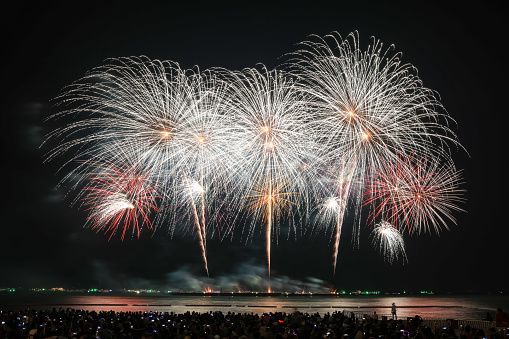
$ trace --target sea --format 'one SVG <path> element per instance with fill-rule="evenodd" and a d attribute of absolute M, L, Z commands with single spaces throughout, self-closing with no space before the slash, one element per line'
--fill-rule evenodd
<path fill-rule="evenodd" d="M 314 313 L 322 314 L 343 311 L 353 312 L 360 315 L 377 313 L 381 317 L 385 315 L 389 316 L 392 302 L 396 304 L 398 318 L 413 317 L 417 314 L 423 318 L 434 318 L 468 320 L 483 320 L 489 312 L 493 318 L 497 308 L 501 308 L 505 311 L 509 311 L 509 294 L 465 295 L 439 295 L 431 294 L 419 295 L 398 294 L 382 295 L 336 295 L 326 296 L 302 295 L 250 296 L 234 295 L 230 296 L 220 295 L 180 295 L 173 293 L 144 293 L 64 292 L 51 292 L 17 291 L 15 292 L 0 292 L 0 311 L 19 311 L 28 309 L 47 310 L 66 308 L 100 311 L 109 311 L 124 312 L 128 311 L 184 313 L 188 311 L 201 313 L 219 311 L 223 312 L 248 313 L 290 312 L 298 311 L 309 314 Z"/>

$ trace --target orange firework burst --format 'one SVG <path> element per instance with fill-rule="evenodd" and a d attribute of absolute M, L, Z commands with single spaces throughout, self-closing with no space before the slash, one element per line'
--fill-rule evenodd
<path fill-rule="evenodd" d="M 259 219 L 261 219 L 265 222 L 269 222 L 272 218 L 278 218 L 289 212 L 292 205 L 296 205 L 289 198 L 297 194 L 294 192 L 289 192 L 288 189 L 290 185 L 288 180 L 273 180 L 262 178 L 256 182 L 251 189 L 253 193 L 245 197 L 250 201 L 247 204 L 248 210 Z"/>
<path fill-rule="evenodd" d="M 252 215 L 257 219 L 262 219 L 266 227 L 266 247 L 267 255 L 269 280 L 270 278 L 270 258 L 271 238 L 274 224 L 279 225 L 276 221 L 284 215 L 289 213 L 292 205 L 296 205 L 289 198 L 298 195 L 294 192 L 288 191 L 290 184 L 288 180 L 275 178 L 275 179 L 261 177 L 251 188 L 251 194 L 245 197 L 248 201 L 247 206 Z"/>

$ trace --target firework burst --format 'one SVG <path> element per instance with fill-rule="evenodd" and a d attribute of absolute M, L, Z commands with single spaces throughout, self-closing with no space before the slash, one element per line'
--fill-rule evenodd
<path fill-rule="evenodd" d="M 315 166 L 318 159 L 316 154 L 318 146 L 315 142 L 315 131 L 309 128 L 313 118 L 308 107 L 308 101 L 306 95 L 291 78 L 285 77 L 285 73 L 275 70 L 269 71 L 264 67 L 260 70 L 252 68 L 239 72 L 224 72 L 225 81 L 229 82 L 227 109 L 234 120 L 235 128 L 238 137 L 235 149 L 238 159 L 239 169 L 237 178 L 241 181 L 240 187 L 248 187 L 253 178 L 264 177 L 285 177 L 292 186 L 292 190 L 298 192 L 303 202 L 309 200 L 309 182 L 315 179 Z"/>
<path fill-rule="evenodd" d="M 461 172 L 455 170 L 452 164 L 443 165 L 435 161 L 423 158 L 415 159 L 412 154 L 404 159 L 396 159 L 391 162 L 384 163 L 382 168 L 375 169 L 370 185 L 366 191 L 364 204 L 374 208 L 367 219 L 372 221 L 382 215 L 386 220 L 397 228 L 399 224 L 405 225 L 409 233 L 423 233 L 433 231 L 438 232 L 443 228 L 448 228 L 447 219 L 455 224 L 454 212 L 464 212 L 458 205 L 464 201 L 463 196 L 464 190 L 460 188 L 461 180 Z"/>
<path fill-rule="evenodd" d="M 158 212 L 157 201 L 158 196 L 147 175 L 142 173 L 131 167 L 123 168 L 118 168 L 112 165 L 103 165 L 99 164 L 96 170 L 87 173 L 88 178 L 86 186 L 81 190 L 79 195 L 82 205 L 89 214 L 87 223 L 98 232 L 110 233 L 110 238 L 120 230 L 122 241 L 128 230 L 132 229 L 133 234 L 139 237 L 141 227 L 146 226 L 151 230 L 152 224 L 149 218 L 151 213 Z"/>
<path fill-rule="evenodd" d="M 404 264 L 407 260 L 404 241 L 401 233 L 388 222 L 382 222 L 376 225 L 371 234 L 373 246 L 379 250 L 383 257 L 385 261 L 392 263 L 397 260 L 401 257 Z"/>

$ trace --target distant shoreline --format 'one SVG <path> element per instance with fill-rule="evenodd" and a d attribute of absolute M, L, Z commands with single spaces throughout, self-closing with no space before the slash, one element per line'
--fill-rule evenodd
<path fill-rule="evenodd" d="M 114 295 L 141 295 L 146 296 L 153 295 L 162 296 L 160 295 L 175 296 L 214 296 L 229 297 L 233 296 L 252 297 L 261 297 L 259 296 L 276 297 L 280 296 L 289 297 L 311 297 L 315 296 L 324 297 L 374 296 L 379 297 L 414 296 L 485 296 L 508 295 L 508 293 L 498 292 L 487 292 L 483 293 L 479 292 L 426 292 L 365 292 L 359 291 L 330 293 L 317 292 L 252 292 L 248 291 L 244 292 L 221 292 L 217 291 L 189 292 L 167 292 L 147 290 L 101 290 L 97 289 L 89 290 L 54 290 L 48 289 L 44 290 L 18 289 L 14 292 L 0 289 L 0 295 L 4 294 L 19 293 L 43 293 L 47 294 L 51 293 L 60 294 L 82 294 L 86 295 L 95 294 L 99 295 L 103 294 Z"/>
<path fill-rule="evenodd" d="M 6 303 L 5 306 L 17 306 L 15 307 L 24 306 L 55 306 L 64 307 L 71 306 L 107 306 L 111 307 L 128 306 L 168 307 L 174 305 L 168 304 L 119 304 L 77 303 Z M 464 308 L 464 306 L 448 305 L 401 305 L 403 306 L 398 305 L 397 308 Z M 357 306 L 355 307 L 349 306 L 349 308 L 360 309 L 370 309 L 391 308 L 391 306 Z M 270 307 L 273 305 L 233 305 L 222 304 L 213 306 L 230 307 L 238 306 L 253 307 Z M 209 307 L 212 305 L 206 304 L 187 304 L 188 307 Z M 331 308 L 331 306 L 304 306 L 307 308 Z M 288 308 L 303 307 L 299 305 L 283 306 L 283 308 Z"/>

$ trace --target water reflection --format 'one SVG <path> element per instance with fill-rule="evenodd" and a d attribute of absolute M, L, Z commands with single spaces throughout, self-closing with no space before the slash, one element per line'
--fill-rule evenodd
<path fill-rule="evenodd" d="M 321 313 L 348 310 L 360 314 L 371 314 L 375 312 L 380 316 L 390 316 L 390 307 L 393 301 L 397 306 L 397 316 L 401 319 L 413 317 L 417 314 L 424 318 L 482 319 L 487 311 L 492 312 L 498 307 L 509 310 L 509 296 L 366 296 L 310 297 L 309 296 L 247 297 L 237 296 L 233 297 L 215 296 L 211 297 L 189 296 L 177 296 L 169 294 L 141 295 L 84 294 L 62 293 L 15 293 L 1 298 L 0 305 L 2 309 L 16 310 L 30 308 L 38 309 L 67 308 L 82 309 L 91 311 L 108 310 L 119 312 L 136 311 L 147 312 L 152 311 L 182 313 L 193 311 L 202 313 L 213 311 L 244 313 L 283 312 L 292 312 L 297 310 L 308 313 Z"/>

